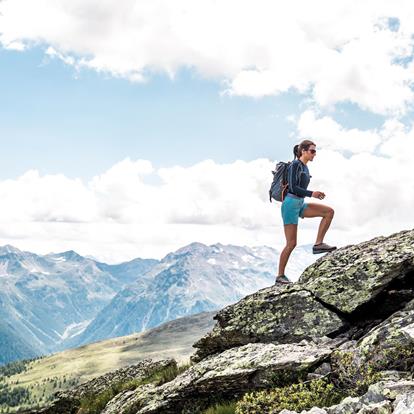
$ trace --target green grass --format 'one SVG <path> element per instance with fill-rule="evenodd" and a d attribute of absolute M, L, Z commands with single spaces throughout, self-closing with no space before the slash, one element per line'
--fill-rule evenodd
<path fill-rule="evenodd" d="M 194 352 L 193 343 L 206 334 L 214 326 L 215 322 L 212 318 L 212 313 L 206 313 L 178 319 L 141 333 L 137 333 L 122 337 L 113 338 L 67 350 L 51 355 L 25 361 L 24 370 L 20 369 L 23 364 L 15 364 L 3 369 L 0 379 L 6 383 L 10 389 L 18 386 L 28 389 L 30 393 L 30 403 L 24 404 L 19 408 L 28 408 L 38 404 L 45 405 L 56 391 L 68 389 L 114 370 L 134 364 L 146 358 L 157 360 L 169 358 L 174 358 L 178 364 L 187 363 L 191 354 Z M 174 376 L 174 372 L 164 372 L 158 381 L 166 381 Z M 0 406 L 0 412 L 5 412 L 6 408 Z M 16 412 L 15 408 L 10 408 L 10 412 Z"/>
<path fill-rule="evenodd" d="M 204 414 L 235 414 L 236 406 L 236 402 L 229 402 L 225 403 L 219 403 L 209 408 L 202 413 Z"/>

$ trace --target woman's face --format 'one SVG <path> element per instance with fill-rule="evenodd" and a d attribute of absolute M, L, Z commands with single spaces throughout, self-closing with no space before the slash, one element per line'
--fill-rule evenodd
<path fill-rule="evenodd" d="M 303 153 L 308 161 L 313 161 L 313 159 L 316 155 L 316 146 L 314 145 L 310 145 L 308 149 L 309 150 L 303 150 Z"/>

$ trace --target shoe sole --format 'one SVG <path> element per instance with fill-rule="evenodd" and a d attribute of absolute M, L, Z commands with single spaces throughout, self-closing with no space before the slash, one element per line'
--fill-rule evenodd
<path fill-rule="evenodd" d="M 313 254 L 317 254 L 331 252 L 337 249 L 335 248 L 336 249 L 332 249 L 326 250 L 328 249 L 322 250 L 313 250 Z"/>

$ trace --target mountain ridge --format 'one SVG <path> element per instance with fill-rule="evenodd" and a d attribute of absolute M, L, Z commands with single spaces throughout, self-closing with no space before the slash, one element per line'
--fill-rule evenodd
<path fill-rule="evenodd" d="M 137 258 L 118 264 L 106 264 L 80 255 L 73 250 L 42 255 L 20 250 L 9 244 L 0 248 L 0 317 L 14 326 L 15 330 L 7 330 L 8 339 L 15 338 L 15 348 L 13 359 L 19 359 L 19 348 L 23 358 L 28 356 L 27 348 L 32 348 L 36 354 L 55 352 L 113 336 L 121 336 L 147 329 L 181 316 L 217 309 L 238 299 L 242 296 L 259 288 L 273 283 L 278 251 L 266 246 L 240 246 L 217 243 L 209 246 L 199 242 L 194 242 L 167 254 L 162 260 Z M 314 261 L 308 246 L 297 246 L 297 260 L 291 260 L 290 265 L 293 273 L 306 263 Z M 10 362 L 10 357 L 0 358 L 0 364 Z"/>

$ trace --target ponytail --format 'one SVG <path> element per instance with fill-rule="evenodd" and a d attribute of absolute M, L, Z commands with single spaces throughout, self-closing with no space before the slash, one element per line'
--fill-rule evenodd
<path fill-rule="evenodd" d="M 293 160 L 296 160 L 294 159 L 299 158 L 298 154 L 299 144 L 298 144 L 294 146 L 293 150 L 294 158 Z"/>
<path fill-rule="evenodd" d="M 293 149 L 294 159 L 293 159 L 294 161 L 297 157 L 298 159 L 300 158 L 302 154 L 302 150 L 308 150 L 311 145 L 316 145 L 315 143 L 309 140 L 304 140 L 299 144 L 295 145 Z"/>

